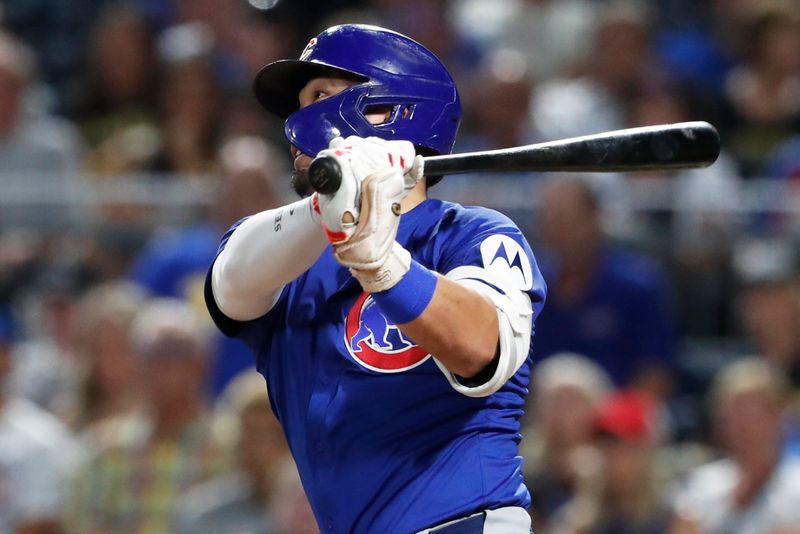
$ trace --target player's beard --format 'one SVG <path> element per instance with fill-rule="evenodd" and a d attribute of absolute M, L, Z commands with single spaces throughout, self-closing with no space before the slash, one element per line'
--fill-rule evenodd
<path fill-rule="evenodd" d="M 307 169 L 293 171 L 291 178 L 291 185 L 294 191 L 302 198 L 308 197 L 314 193 L 314 190 L 311 186 L 308 176 L 308 172 Z"/>

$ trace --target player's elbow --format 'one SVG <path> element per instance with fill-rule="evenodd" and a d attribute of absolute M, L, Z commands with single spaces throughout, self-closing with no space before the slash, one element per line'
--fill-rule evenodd
<path fill-rule="evenodd" d="M 230 318 L 239 321 L 251 320 L 261 316 L 271 308 L 279 291 L 270 291 L 268 295 L 265 288 L 256 286 L 250 282 L 251 277 L 242 262 L 233 260 L 222 252 L 215 262 L 212 272 L 212 292 L 217 305 L 222 312 Z"/>
<path fill-rule="evenodd" d="M 480 373 L 492 363 L 498 351 L 499 343 L 499 335 L 497 314 L 491 301 L 479 295 L 481 306 L 474 314 L 471 320 L 464 321 L 464 327 L 449 329 L 445 339 L 441 346 L 442 351 L 435 353 L 438 358 L 443 361 L 451 372 L 461 377 L 472 377 Z"/>
<path fill-rule="evenodd" d="M 212 274 L 213 290 L 215 298 L 219 301 L 234 302 L 239 300 L 239 296 L 246 294 L 249 290 L 247 282 L 248 278 L 241 262 L 231 255 L 223 251 L 216 260 L 213 267 Z"/>
<path fill-rule="evenodd" d="M 496 335 L 493 339 L 489 338 L 473 344 L 458 344 L 451 353 L 447 366 L 449 371 L 461 377 L 470 378 L 476 376 L 481 373 L 490 365 L 494 362 L 498 349 L 498 339 Z"/>

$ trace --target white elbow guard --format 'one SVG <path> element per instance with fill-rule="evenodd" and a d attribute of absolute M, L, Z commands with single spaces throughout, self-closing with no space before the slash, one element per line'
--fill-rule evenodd
<path fill-rule="evenodd" d="M 489 297 L 496 307 L 499 327 L 499 355 L 496 369 L 492 377 L 484 383 L 474 386 L 465 385 L 438 360 L 435 361 L 454 389 L 460 393 L 472 397 L 484 397 L 496 392 L 518 371 L 528 355 L 532 330 L 533 309 L 529 295 L 507 281 L 480 267 L 474 266 L 461 266 L 447 273 L 446 277 Z"/>

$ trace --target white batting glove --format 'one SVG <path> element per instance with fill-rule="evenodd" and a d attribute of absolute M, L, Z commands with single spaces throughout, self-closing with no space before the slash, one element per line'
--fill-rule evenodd
<path fill-rule="evenodd" d="M 334 255 L 341 264 L 350 268 L 351 273 L 368 293 L 373 293 L 386 290 L 396 285 L 409 270 L 411 258 L 410 253 L 395 240 L 400 219 L 400 203 L 405 196 L 403 175 L 396 168 L 385 168 L 367 176 L 362 185 L 362 193 L 360 219 L 354 231 L 346 242 L 334 246 Z"/>
<path fill-rule="evenodd" d="M 345 242 L 353 233 L 360 217 L 361 184 L 366 177 L 379 170 L 386 169 L 394 169 L 400 172 L 404 180 L 401 201 L 423 176 L 423 160 L 421 156 L 416 156 L 413 145 L 407 141 L 389 141 L 374 137 L 364 138 L 352 136 L 345 139 L 336 138 L 331 141 L 329 148 L 320 152 L 317 157 L 333 157 L 341 168 L 342 178 L 339 190 L 331 195 L 319 194 L 319 203 L 323 226 L 330 242 L 334 244 Z"/>

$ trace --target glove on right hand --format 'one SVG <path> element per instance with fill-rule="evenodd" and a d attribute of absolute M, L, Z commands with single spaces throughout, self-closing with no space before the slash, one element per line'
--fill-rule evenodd
<path fill-rule="evenodd" d="M 416 156 L 413 145 L 407 141 L 389 141 L 375 137 L 365 138 L 351 136 L 345 139 L 336 138 L 331 141 L 329 148 L 320 152 L 317 157 L 333 157 L 341 168 L 342 178 L 339 190 L 331 195 L 318 194 L 318 198 L 323 227 L 330 242 L 336 244 L 345 242 L 351 237 L 360 218 L 361 188 L 363 180 L 377 171 L 395 169 L 403 174 L 403 187 L 399 201 L 403 199 L 423 176 L 423 160 L 421 156 Z"/>

